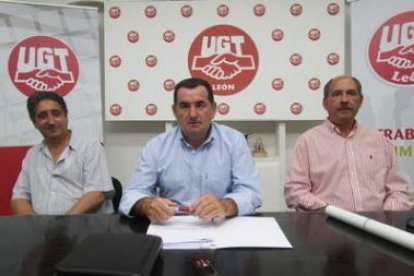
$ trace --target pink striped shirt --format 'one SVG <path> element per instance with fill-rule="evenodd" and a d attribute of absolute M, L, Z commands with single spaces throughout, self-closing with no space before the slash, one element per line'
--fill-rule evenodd
<path fill-rule="evenodd" d="M 341 136 L 338 129 L 327 119 L 324 123 L 309 130 L 299 137 L 296 144 L 290 168 L 287 174 L 285 184 L 285 199 L 288 206 L 300 210 L 314 210 L 330 204 L 352 211 L 399 210 L 407 210 L 413 206 L 408 199 L 407 194 L 408 185 L 398 169 L 391 142 L 376 130 L 365 128 L 357 124 L 347 138 Z"/>

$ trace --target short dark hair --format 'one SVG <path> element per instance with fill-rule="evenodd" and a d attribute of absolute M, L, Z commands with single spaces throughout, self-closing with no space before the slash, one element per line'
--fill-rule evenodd
<path fill-rule="evenodd" d="M 179 89 L 183 87 L 186 88 L 196 88 L 197 86 L 201 86 L 205 87 L 208 93 L 208 100 L 212 103 L 214 103 L 214 96 L 213 91 L 211 86 L 206 80 L 199 78 L 189 78 L 181 81 L 175 86 L 174 91 L 174 104 L 178 103 L 177 102 L 177 93 Z"/>
<path fill-rule="evenodd" d="M 63 98 L 59 95 L 53 92 L 39 91 L 31 95 L 27 100 L 27 108 L 30 118 L 33 122 L 35 122 L 36 110 L 36 108 L 39 103 L 44 100 L 51 100 L 57 102 L 61 107 L 65 115 L 69 114 L 68 113 L 67 106 Z"/>
<path fill-rule="evenodd" d="M 357 86 L 357 91 L 361 97 L 362 95 L 363 97 L 362 90 L 362 86 L 360 81 L 355 77 L 348 76 L 346 75 L 342 75 L 344 76 L 339 76 L 331 79 L 325 84 L 324 89 L 324 97 L 322 98 L 326 99 L 329 95 L 329 93 L 330 87 L 333 81 L 339 78 L 345 77 L 349 77 L 350 78 L 354 81 Z"/>

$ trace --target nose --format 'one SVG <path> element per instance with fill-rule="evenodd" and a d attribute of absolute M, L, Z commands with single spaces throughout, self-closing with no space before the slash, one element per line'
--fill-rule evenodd
<path fill-rule="evenodd" d="M 55 116 L 51 115 L 53 114 L 48 113 L 47 116 L 47 123 L 50 124 L 54 124 L 55 122 Z"/>
<path fill-rule="evenodd" d="M 190 109 L 189 113 L 190 112 L 189 116 L 190 114 L 190 118 L 196 118 L 197 116 L 197 110 L 195 106 L 191 106 Z"/>
<path fill-rule="evenodd" d="M 349 100 L 348 95 L 345 93 L 344 92 L 341 96 L 341 102 L 348 102 Z"/>

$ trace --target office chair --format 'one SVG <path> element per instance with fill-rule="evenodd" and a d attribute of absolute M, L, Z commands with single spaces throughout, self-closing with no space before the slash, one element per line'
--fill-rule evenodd
<path fill-rule="evenodd" d="M 113 177 L 111 177 L 115 193 L 114 197 L 112 199 L 113 206 L 114 208 L 114 212 L 117 213 L 118 213 L 118 210 L 122 194 L 122 187 L 121 183 L 117 178 Z"/>

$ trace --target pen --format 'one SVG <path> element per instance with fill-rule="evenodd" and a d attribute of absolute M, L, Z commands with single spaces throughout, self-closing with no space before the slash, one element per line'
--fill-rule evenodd
<path fill-rule="evenodd" d="M 169 245 L 174 244 L 181 244 L 190 243 L 194 244 L 203 243 L 213 243 L 214 241 L 213 239 L 207 238 L 203 238 L 199 239 L 192 239 L 186 240 L 168 241 L 164 243 Z"/>
<path fill-rule="evenodd" d="M 184 205 L 179 205 L 177 206 L 173 206 L 173 208 L 176 216 L 177 215 L 187 215 L 191 213 L 189 207 Z"/>

